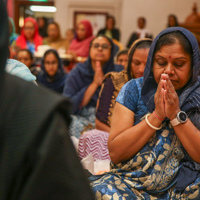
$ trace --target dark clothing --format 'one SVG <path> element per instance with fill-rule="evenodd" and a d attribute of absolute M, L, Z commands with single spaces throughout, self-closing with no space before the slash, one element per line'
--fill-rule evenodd
<path fill-rule="evenodd" d="M 47 27 L 41 27 L 43 28 L 39 28 L 39 35 L 44 38 L 48 36 L 47 31 Z"/>
<path fill-rule="evenodd" d="M 99 100 L 97 109 L 96 110 L 96 118 L 103 123 L 110 127 L 111 125 L 112 114 L 113 114 L 115 102 L 119 92 L 125 83 L 128 82 L 128 76 L 126 70 L 124 70 L 120 72 L 113 72 L 107 73 L 104 79 L 99 96 Z"/>
<path fill-rule="evenodd" d="M 112 35 L 112 39 L 116 39 L 116 40 L 120 41 L 120 31 L 119 30 L 114 28 L 114 29 L 111 30 Z M 96 35 L 101 35 L 99 34 L 105 35 L 106 29 L 106 28 L 99 30 L 98 34 Z"/>
<path fill-rule="evenodd" d="M 112 102 L 112 99 L 116 100 L 114 99 L 116 98 L 113 93 L 114 93 L 115 89 L 113 83 L 112 84 L 112 80 L 109 76 L 109 78 L 107 78 L 102 86 L 105 89 L 101 89 L 101 91 L 99 97 L 99 104 L 96 113 L 96 118 L 103 123 L 109 126 L 110 128 L 110 125 L 108 117 L 109 117 L 111 113 L 110 113 L 109 109 L 114 106 Z"/>
<path fill-rule="evenodd" d="M 40 88 L 17 77 L 5 74 L 0 97 L 0 131 L 1 135 L 0 146 L 0 192 L 1 200 L 42 200 L 46 199 L 50 200 L 61 199 L 94 199 L 87 180 L 71 140 L 68 134 L 68 129 L 70 121 L 69 112 L 69 101 L 49 91 L 44 88 Z"/>
<path fill-rule="evenodd" d="M 126 46 L 128 48 L 130 48 L 132 46 L 133 42 L 134 42 L 141 37 L 139 35 L 137 32 L 133 32 Z M 148 38 L 153 39 L 153 36 L 151 34 L 147 34 L 146 33 L 145 38 Z"/>

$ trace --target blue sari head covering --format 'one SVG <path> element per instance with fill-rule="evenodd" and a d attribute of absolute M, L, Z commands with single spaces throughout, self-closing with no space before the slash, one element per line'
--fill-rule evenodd
<path fill-rule="evenodd" d="M 199 88 L 200 87 L 199 85 L 198 76 L 200 68 L 200 55 L 198 43 L 194 35 L 188 30 L 184 28 L 180 27 L 172 27 L 164 30 L 160 33 L 157 36 L 154 40 L 151 46 L 148 56 L 146 67 L 144 73 L 144 79 L 142 91 L 141 96 L 142 99 L 146 105 L 150 113 L 151 112 L 155 109 L 154 98 L 154 96 L 157 89 L 157 84 L 154 78 L 152 70 L 153 64 L 154 50 L 155 52 L 156 45 L 161 36 L 171 32 L 180 31 L 188 40 L 191 45 L 193 52 L 192 59 L 193 67 L 193 71 L 191 79 L 189 84 L 185 84 L 187 85 L 181 93 L 179 97 L 180 108 L 186 112 L 188 112 L 192 109 L 194 109 L 199 110 L 200 106 L 200 103 L 196 102 L 194 102 L 194 95 L 196 95 L 198 100 L 199 98 L 197 94 L 195 90 Z M 188 102 L 191 101 L 193 102 Z"/>
<path fill-rule="evenodd" d="M 61 58 L 59 56 L 56 50 L 52 49 L 50 49 L 46 51 L 43 57 L 41 65 L 41 72 L 38 74 L 37 81 L 48 88 L 49 88 L 59 93 L 62 93 L 65 81 L 67 75 L 64 71 Z M 49 76 L 45 69 L 44 62 L 44 60 L 47 54 L 49 54 L 51 52 L 57 57 L 58 61 L 58 69 L 53 79 Z"/>

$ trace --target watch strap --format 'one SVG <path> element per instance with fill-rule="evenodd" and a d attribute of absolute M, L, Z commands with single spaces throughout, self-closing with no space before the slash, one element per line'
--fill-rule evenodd
<path fill-rule="evenodd" d="M 176 116 L 174 119 L 170 121 L 171 125 L 174 126 L 175 126 L 181 123 L 177 118 Z"/>
<path fill-rule="evenodd" d="M 186 113 L 183 111 L 179 111 L 181 112 L 178 112 L 176 117 L 172 120 L 170 122 L 172 126 L 177 126 L 175 125 L 181 124 L 186 122 L 188 118 Z M 183 118 L 184 117 L 180 115 L 185 115 L 185 117 Z M 182 117 L 183 119 L 181 119 Z"/>

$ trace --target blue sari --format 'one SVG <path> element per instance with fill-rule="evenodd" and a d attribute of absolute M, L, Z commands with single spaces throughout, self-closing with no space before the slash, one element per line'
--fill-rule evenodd
<path fill-rule="evenodd" d="M 153 136 L 139 152 L 127 161 L 117 164 L 111 163 L 111 171 L 103 175 L 90 177 L 92 187 L 97 199 L 113 199 L 126 200 L 143 199 L 147 200 L 156 199 L 196 199 L 200 199 L 200 185 L 199 164 L 193 161 L 184 148 L 175 133 L 167 117 L 162 124 L 163 128 L 155 132 Z M 175 28 L 169 28 L 161 32 L 155 39 L 151 47 L 148 58 L 146 68 L 144 74 L 144 78 L 134 79 L 124 85 L 119 94 L 116 101 L 123 105 L 135 113 L 134 120 L 134 126 L 142 120 L 143 120 L 145 115 L 154 110 L 154 97 L 157 86 L 151 72 L 153 54 L 157 41 L 161 35 L 174 31 L 181 31 L 187 38 L 190 42 L 193 49 L 193 76 L 189 82 L 179 94 L 179 101 L 181 110 L 185 111 L 192 122 L 200 130 L 200 86 L 198 78 L 200 57 L 198 44 L 192 33 L 185 29 L 180 27 Z M 195 166 L 191 171 L 190 166 L 184 175 L 182 168 L 183 169 L 187 164 Z M 185 185 L 180 192 L 180 180 L 187 184 Z M 190 174 L 193 179 L 189 181 L 187 180 L 191 177 L 184 177 Z"/>

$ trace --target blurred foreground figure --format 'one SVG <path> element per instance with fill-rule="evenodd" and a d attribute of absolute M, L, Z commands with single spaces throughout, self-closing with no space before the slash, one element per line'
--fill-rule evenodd
<path fill-rule="evenodd" d="M 17 77 L 4 73 L 4 69 L 7 57 L 8 35 L 8 22 L 3 0 L 0 0 L 0 24 L 2 29 L 0 33 L 0 51 L 1 55 L 0 60 L 0 138 L 0 200 L 29 200 L 82 199 L 93 199 L 92 193 L 90 189 L 82 167 L 78 159 L 73 145 L 68 134 L 68 127 L 70 122 L 70 118 L 68 113 L 69 103 L 66 99 L 56 95 L 48 90 L 36 86 L 32 83 L 27 82 Z"/>

